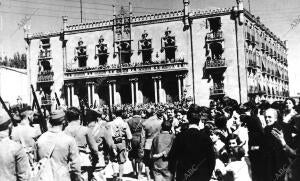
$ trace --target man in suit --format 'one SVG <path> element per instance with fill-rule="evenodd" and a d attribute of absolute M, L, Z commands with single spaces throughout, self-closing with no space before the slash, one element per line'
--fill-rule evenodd
<path fill-rule="evenodd" d="M 169 165 L 176 165 L 176 180 L 181 181 L 209 181 L 215 166 L 215 155 L 212 141 L 206 133 L 202 130 L 200 130 L 198 125 L 200 120 L 200 108 L 197 104 L 192 104 L 188 110 L 187 117 L 189 122 L 189 126 L 188 130 L 181 132 L 176 138 L 170 153 L 170 160 L 176 162 Z"/>

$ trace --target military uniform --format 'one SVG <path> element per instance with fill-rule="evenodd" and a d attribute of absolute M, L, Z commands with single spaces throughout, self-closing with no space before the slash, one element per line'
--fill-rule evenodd
<path fill-rule="evenodd" d="M 82 171 L 82 176 L 84 180 L 89 180 L 92 176 L 93 171 L 94 167 L 98 161 L 99 160 L 98 155 L 98 150 L 96 142 L 88 127 L 82 126 L 79 121 L 73 121 L 69 123 L 69 124 L 65 129 L 64 131 L 66 134 L 71 136 L 75 138 L 79 151 L 81 163 Z"/>
<path fill-rule="evenodd" d="M 11 123 L 11 122 L 6 112 L 0 110 L 0 165 L 0 180 L 7 181 L 25 181 L 29 180 L 30 170 L 29 161 L 24 149 L 21 144 L 18 143 L 10 139 L 9 138 L 9 133 L 8 128 Z"/>
<path fill-rule="evenodd" d="M 36 157 L 38 161 L 43 158 L 48 156 L 52 148 L 53 150 L 51 157 L 53 161 L 53 168 L 51 168 L 57 172 L 54 172 L 55 176 L 54 180 L 65 181 L 69 181 L 73 180 L 78 181 L 80 180 L 80 169 L 81 171 L 80 162 L 80 158 L 78 148 L 76 142 L 74 138 L 62 132 L 62 123 L 64 119 L 64 113 L 61 109 L 52 113 L 51 117 L 52 117 L 51 121 L 61 124 L 61 127 L 54 127 L 40 136 L 35 145 L 36 151 Z M 53 147 L 54 144 L 54 149 Z"/>
<path fill-rule="evenodd" d="M 132 134 L 132 148 L 129 153 L 129 158 L 130 160 L 135 159 L 139 162 L 142 161 L 143 155 L 144 155 L 143 151 L 145 142 L 145 132 L 143 128 L 143 123 L 145 120 L 138 115 L 134 115 L 131 119 L 128 120 L 128 124 Z"/>
<path fill-rule="evenodd" d="M 126 157 L 125 153 L 126 149 L 126 139 L 129 140 L 133 139 L 132 138 L 132 135 L 129 127 L 127 123 L 120 117 L 116 117 L 113 121 L 109 123 L 112 134 L 112 136 L 114 143 L 116 146 L 117 155 L 115 159 L 112 161 L 116 161 L 120 164 L 122 164 L 126 162 Z"/>

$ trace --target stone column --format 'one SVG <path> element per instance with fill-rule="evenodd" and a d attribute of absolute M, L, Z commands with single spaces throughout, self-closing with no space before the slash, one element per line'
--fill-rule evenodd
<path fill-rule="evenodd" d="M 71 85 L 73 84 L 69 83 L 66 83 L 65 85 L 67 89 L 67 106 L 70 107 L 72 106 L 72 92 Z"/>
<path fill-rule="evenodd" d="M 88 92 L 87 95 L 88 93 L 88 106 L 91 106 L 91 95 L 90 82 L 88 82 L 86 83 Z"/>
<path fill-rule="evenodd" d="M 161 81 L 161 77 L 159 77 L 161 76 L 157 77 L 158 85 L 158 102 L 165 102 L 163 101 L 162 88 Z"/>
<path fill-rule="evenodd" d="M 154 89 L 155 99 L 155 103 L 158 103 L 158 99 L 157 88 L 157 84 L 156 77 L 152 77 L 154 85 Z"/>
<path fill-rule="evenodd" d="M 181 78 L 182 80 L 182 75 L 177 75 L 178 85 L 178 98 L 180 102 L 182 98 L 182 83 L 180 82 L 182 82 Z"/>
<path fill-rule="evenodd" d="M 139 88 L 139 83 L 137 78 L 135 82 L 136 94 L 136 104 L 140 104 L 143 103 L 143 99 L 142 101 L 143 95 L 141 91 L 139 91 L 139 90 L 138 86 Z"/>
<path fill-rule="evenodd" d="M 71 98 L 70 96 L 71 102 L 71 106 L 74 106 L 74 101 L 75 103 L 74 98 L 75 98 L 74 93 L 75 95 L 74 90 L 74 84 L 72 83 L 70 84 L 71 94 L 70 93 Z"/>
<path fill-rule="evenodd" d="M 109 89 L 109 105 L 112 106 L 113 104 L 113 100 L 112 89 L 112 85 L 110 81 L 108 81 Z"/>
<path fill-rule="evenodd" d="M 135 104 L 135 98 L 134 87 L 134 83 L 132 79 L 130 79 L 131 89 L 131 104 Z"/>
<path fill-rule="evenodd" d="M 115 104 L 116 104 L 116 80 L 109 80 L 108 82 L 109 86 L 109 90 L 110 104 L 111 106 Z"/>
<path fill-rule="evenodd" d="M 95 97 L 95 83 L 93 82 L 91 82 L 91 103 L 94 107 Z"/>

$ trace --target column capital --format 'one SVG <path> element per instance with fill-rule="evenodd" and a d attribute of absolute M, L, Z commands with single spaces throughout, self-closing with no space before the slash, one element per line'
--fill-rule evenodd
<path fill-rule="evenodd" d="M 107 83 L 109 84 L 116 83 L 116 80 L 108 80 Z"/>
<path fill-rule="evenodd" d="M 130 78 L 129 81 L 132 82 L 137 82 L 138 80 L 138 78 Z"/>
<path fill-rule="evenodd" d="M 71 87 L 74 86 L 74 83 L 72 82 L 69 82 L 65 83 L 66 88 L 67 87 Z"/>
<path fill-rule="evenodd" d="M 87 80 L 86 85 L 94 85 L 96 83 L 93 81 L 88 81 Z"/>
<path fill-rule="evenodd" d="M 158 80 L 162 78 L 162 76 L 153 76 L 152 79 L 158 79 Z"/>

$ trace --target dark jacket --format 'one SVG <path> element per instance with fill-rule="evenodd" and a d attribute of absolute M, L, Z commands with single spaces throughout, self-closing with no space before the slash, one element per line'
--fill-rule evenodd
<path fill-rule="evenodd" d="M 290 141 L 291 142 L 290 130 L 289 126 L 285 123 L 281 122 L 275 122 L 273 125 L 265 127 L 264 141 L 262 151 L 263 149 L 264 161 L 264 176 L 265 176 L 264 180 L 267 181 L 272 181 L 276 179 L 278 181 L 283 181 L 284 179 L 285 174 L 280 173 L 282 172 L 280 171 L 284 169 L 289 165 L 288 154 L 284 151 L 283 147 L 279 141 L 273 136 L 271 132 L 273 128 L 277 128 L 278 130 L 282 130 L 284 135 L 285 141 L 286 141 L 288 145 Z"/>
<path fill-rule="evenodd" d="M 177 164 L 176 171 L 176 180 L 180 181 L 184 180 L 197 181 L 201 180 L 202 181 L 209 181 L 215 166 L 215 155 L 212 141 L 209 137 L 204 131 L 193 128 L 189 128 L 189 129 L 179 134 L 178 135 L 175 140 L 169 155 L 171 160 L 177 162 L 170 165 Z"/>

